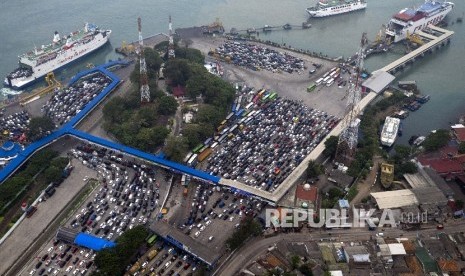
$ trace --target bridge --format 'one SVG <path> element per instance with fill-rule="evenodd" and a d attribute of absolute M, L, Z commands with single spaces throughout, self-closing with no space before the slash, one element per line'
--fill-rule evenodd
<path fill-rule="evenodd" d="M 455 32 L 447 30 L 431 25 L 430 24 L 427 28 L 422 31 L 420 31 L 414 33 L 429 40 L 431 40 L 418 48 L 402 57 L 380 69 L 381 70 L 393 74 L 403 69 L 406 64 L 414 62 L 418 58 L 424 56 L 426 52 L 430 52 L 434 49 L 444 45 L 450 42 L 450 38 Z M 427 32 L 429 32 L 433 33 L 437 35 L 434 35 Z"/>

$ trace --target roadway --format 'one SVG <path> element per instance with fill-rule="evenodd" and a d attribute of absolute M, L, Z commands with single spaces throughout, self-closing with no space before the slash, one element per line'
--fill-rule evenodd
<path fill-rule="evenodd" d="M 336 229 L 328 231 L 315 229 L 310 229 L 311 232 L 307 232 L 283 234 L 267 238 L 260 237 L 250 240 L 241 248 L 232 254 L 230 258 L 217 268 L 213 275 L 223 275 L 227 276 L 232 275 L 237 275 L 240 270 L 245 268 L 250 263 L 255 260 L 269 248 L 282 241 L 289 243 L 294 242 L 317 242 L 323 240 L 332 239 L 336 242 L 341 242 L 364 241 L 376 238 L 376 231 L 370 231 L 366 228 L 353 228 L 349 229 Z M 385 237 L 395 238 L 399 237 L 411 239 L 416 239 L 419 235 L 428 236 L 440 232 L 434 227 L 430 228 L 423 229 L 416 231 L 407 231 L 395 228 L 385 228 L 383 232 Z M 448 234 L 459 232 L 460 229 L 465 229 L 465 220 L 459 220 L 450 222 L 446 224 L 444 229 L 439 231 Z"/>

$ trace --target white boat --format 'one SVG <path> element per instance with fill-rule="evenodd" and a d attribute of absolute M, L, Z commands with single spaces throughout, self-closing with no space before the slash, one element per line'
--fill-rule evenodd
<path fill-rule="evenodd" d="M 101 30 L 95 25 L 86 23 L 83 29 L 71 33 L 60 38 L 59 32 L 55 32 L 52 43 L 47 45 L 43 45 L 38 49 L 36 48 L 29 52 L 19 56 L 19 67 L 5 77 L 4 84 L 15 89 L 19 89 L 31 84 L 45 76 L 46 74 L 62 67 L 90 53 L 104 45 L 108 40 L 112 30 Z"/>
<path fill-rule="evenodd" d="M 400 11 L 396 14 L 393 17 L 389 22 L 386 31 L 386 35 L 392 39 L 392 42 L 399 42 L 407 37 L 407 33 L 412 34 L 425 28 L 430 24 L 435 25 L 441 22 L 454 7 L 454 3 L 444 1 L 426 0 L 418 9 L 406 8 Z"/>
<path fill-rule="evenodd" d="M 363 9 L 366 9 L 367 3 L 363 0 L 320 0 L 315 7 L 307 8 L 306 10 L 308 14 L 312 17 L 324 17 L 341 14 Z"/>
<path fill-rule="evenodd" d="M 380 138 L 382 146 L 383 145 L 389 147 L 393 145 L 397 137 L 399 127 L 400 123 L 400 119 L 387 116 L 389 117 L 386 117 L 384 125 L 381 134 Z"/>
<path fill-rule="evenodd" d="M 426 138 L 425 136 L 422 136 L 418 137 L 418 138 L 414 140 L 413 145 L 418 146 L 419 146 L 423 143 Z"/>

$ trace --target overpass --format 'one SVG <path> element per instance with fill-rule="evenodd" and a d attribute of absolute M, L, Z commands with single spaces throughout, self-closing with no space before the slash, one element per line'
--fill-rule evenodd
<path fill-rule="evenodd" d="M 417 57 L 423 57 L 426 52 L 430 52 L 435 48 L 442 46 L 446 43 L 450 43 L 450 38 L 455 32 L 447 30 L 431 25 L 430 25 L 423 31 L 417 32 L 415 33 L 426 38 L 431 40 L 420 47 L 400 58 L 380 69 L 381 70 L 393 74 L 398 71 L 404 69 L 405 65 L 409 63 L 414 62 Z M 437 36 L 427 33 L 429 29 L 440 36 Z"/>

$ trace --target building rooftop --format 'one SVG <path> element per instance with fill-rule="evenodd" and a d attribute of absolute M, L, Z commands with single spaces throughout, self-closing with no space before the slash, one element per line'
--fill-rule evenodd
<path fill-rule="evenodd" d="M 441 190 L 440 190 L 436 187 L 423 187 L 419 188 L 415 188 L 411 190 L 414 194 L 418 202 L 419 203 L 423 205 L 424 204 L 434 204 L 440 206 L 444 206 L 446 205 L 448 200 L 447 199 L 444 195 Z"/>
<path fill-rule="evenodd" d="M 402 243 L 392 243 L 388 244 L 389 249 L 392 255 L 405 255 L 407 254 L 405 249 Z"/>
<path fill-rule="evenodd" d="M 465 141 L 465 127 L 461 127 L 459 128 L 453 128 L 454 133 L 456 137 L 459 142 Z"/>
<path fill-rule="evenodd" d="M 383 91 L 395 78 L 396 77 L 384 71 L 380 70 L 373 72 L 371 76 L 366 80 L 361 85 L 367 88 L 376 93 L 379 93 Z"/>
<path fill-rule="evenodd" d="M 418 204 L 418 202 L 413 192 L 407 189 L 392 191 L 379 192 L 371 193 L 371 195 L 376 201 L 379 208 L 380 209 L 394 208 L 398 208 L 411 205 Z"/>
<path fill-rule="evenodd" d="M 312 185 L 311 185 L 309 190 L 305 189 L 304 185 L 297 185 L 296 189 L 296 193 L 295 195 L 297 199 L 314 202 L 317 200 L 318 190 L 316 186 Z"/>

